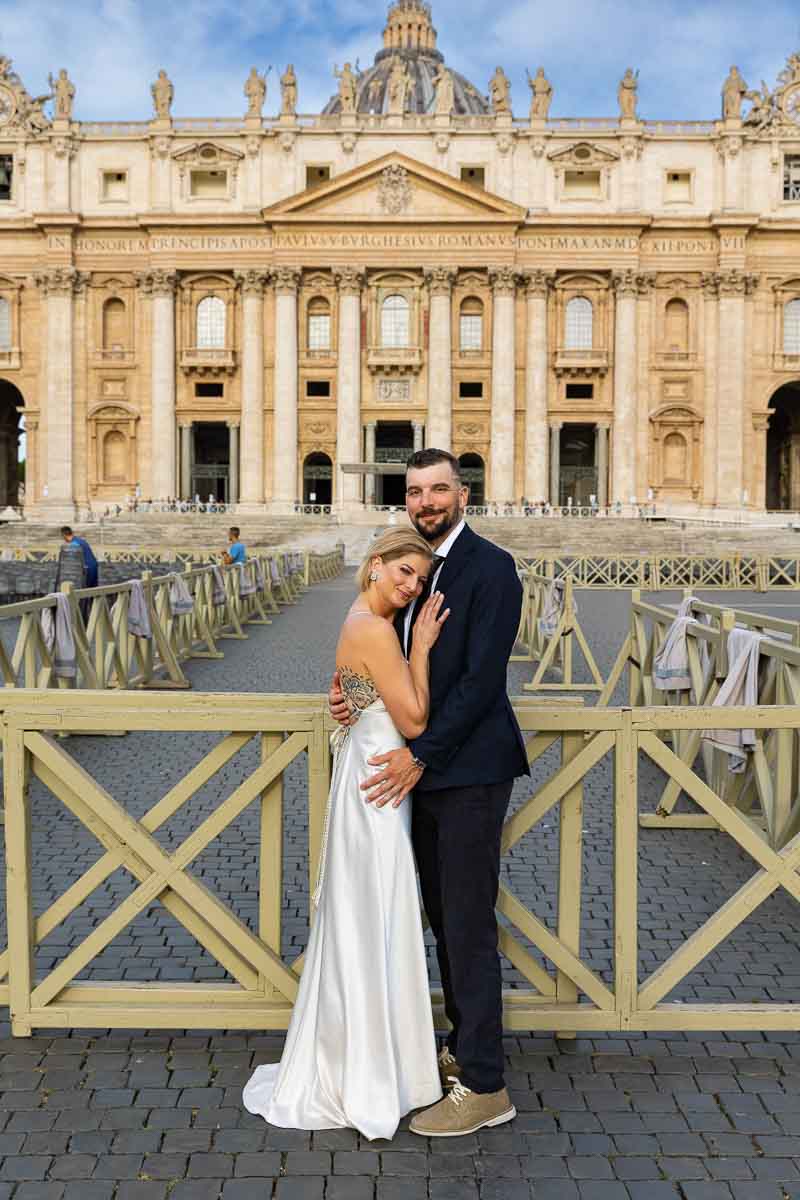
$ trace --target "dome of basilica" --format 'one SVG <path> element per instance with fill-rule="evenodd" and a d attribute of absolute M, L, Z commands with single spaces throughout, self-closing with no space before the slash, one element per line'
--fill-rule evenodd
<path fill-rule="evenodd" d="M 393 72 L 405 70 L 408 78 L 404 111 L 412 113 L 433 112 L 435 99 L 435 80 L 444 62 L 444 57 L 436 47 L 437 33 L 432 23 L 430 6 L 420 0 L 399 0 L 390 8 L 384 35 L 384 48 L 376 55 L 373 66 L 356 75 L 356 111 L 361 114 L 385 114 L 390 112 L 390 84 Z M 457 72 L 449 70 L 453 85 L 453 114 L 458 115 L 483 115 L 491 112 L 488 99 L 469 81 Z M 336 93 L 323 110 L 327 114 L 341 113 L 341 98 Z"/>

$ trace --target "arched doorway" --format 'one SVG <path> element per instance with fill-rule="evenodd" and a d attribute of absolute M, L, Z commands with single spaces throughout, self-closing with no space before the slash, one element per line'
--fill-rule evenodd
<path fill-rule="evenodd" d="M 303 503 L 321 506 L 330 506 L 332 499 L 332 482 L 333 470 L 331 458 L 325 453 L 318 452 L 310 454 L 305 458 L 303 466 Z"/>
<path fill-rule="evenodd" d="M 17 506 L 20 502 L 21 484 L 24 488 L 24 464 L 25 454 L 24 431 L 24 418 L 19 411 L 24 405 L 24 398 L 15 385 L 5 380 L 0 380 L 0 511 L 8 505 Z"/>
<path fill-rule="evenodd" d="M 475 453 L 465 453 L 460 456 L 458 460 L 461 471 L 461 482 L 469 487 L 468 505 L 478 507 L 485 505 L 485 464 L 483 458 Z"/>
<path fill-rule="evenodd" d="M 768 510 L 800 510 L 800 380 L 780 387 L 770 400 L 769 407 L 775 411 L 770 419 L 767 437 L 766 502 Z"/>

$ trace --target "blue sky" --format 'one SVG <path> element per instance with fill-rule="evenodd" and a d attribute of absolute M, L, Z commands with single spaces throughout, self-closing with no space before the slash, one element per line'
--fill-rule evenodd
<path fill-rule="evenodd" d="M 318 112 L 333 90 L 332 65 L 347 58 L 369 65 L 380 45 L 387 5 L 363 0 L 167 0 L 0 0 L 0 49 L 11 57 L 31 94 L 45 91 L 48 73 L 66 65 L 77 87 L 77 119 L 145 119 L 151 115 L 149 84 L 163 66 L 176 84 L 175 116 L 234 116 L 244 112 L 243 83 L 250 66 L 273 67 L 266 111 L 276 111 L 277 76 L 291 60 L 299 77 L 299 111 Z M 771 87 L 789 52 L 800 49 L 800 7 L 790 0 L 771 0 L 755 6 L 750 0 L 566 0 L 548 3 L 530 0 L 433 0 L 434 20 L 448 65 L 467 75 L 482 91 L 498 62 L 512 79 L 512 98 L 517 116 L 527 114 L 529 98 L 524 69 L 544 65 L 555 88 L 553 116 L 608 116 L 616 113 L 616 84 L 627 65 L 640 68 L 640 114 L 646 118 L 711 119 L 719 115 L 721 82 L 735 62 L 752 88 L 765 79 Z"/>

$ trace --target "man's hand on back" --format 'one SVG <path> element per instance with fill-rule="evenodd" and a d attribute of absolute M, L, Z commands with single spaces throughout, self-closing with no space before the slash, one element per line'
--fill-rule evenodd
<path fill-rule="evenodd" d="M 374 803 L 378 809 L 391 802 L 393 807 L 398 808 L 407 794 L 413 790 L 424 772 L 415 764 L 413 756 L 407 746 L 381 755 L 376 755 L 367 760 L 370 765 L 383 768 L 381 772 L 370 777 L 359 786 L 367 793 L 365 798 L 368 803 Z"/>
<path fill-rule="evenodd" d="M 328 696 L 330 714 L 334 721 L 341 725 L 347 726 L 355 723 L 352 709 L 350 704 L 342 691 L 339 671 L 335 670 Z"/>

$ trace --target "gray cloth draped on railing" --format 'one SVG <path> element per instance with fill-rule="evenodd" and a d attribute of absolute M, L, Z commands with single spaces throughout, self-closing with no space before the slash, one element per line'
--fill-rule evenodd
<path fill-rule="evenodd" d="M 690 597 L 683 600 L 678 609 L 677 616 L 668 630 L 663 642 L 653 660 L 653 686 L 662 691 L 676 691 L 689 690 L 692 685 L 689 669 L 689 661 L 687 641 L 687 628 L 695 619 L 690 615 L 694 597 Z"/>
<path fill-rule="evenodd" d="M 254 562 L 254 568 L 256 588 L 258 592 L 265 592 L 265 579 L 260 561 L 256 559 Z"/>
<path fill-rule="evenodd" d="M 55 600 L 55 608 L 45 608 L 41 614 L 41 627 L 45 644 L 53 657 L 54 670 L 56 677 L 70 679 L 76 677 L 76 651 L 72 625 L 72 612 L 68 596 L 63 593 L 54 593 L 47 597 Z"/>
<path fill-rule="evenodd" d="M 755 707 L 758 703 L 758 685 L 760 644 L 764 636 L 749 630 L 735 628 L 729 632 L 727 645 L 728 661 L 728 673 L 713 703 L 713 707 L 735 707 L 742 706 Z M 700 737 L 732 758 L 728 769 L 735 774 L 745 771 L 747 755 L 757 743 L 754 729 L 726 729 L 722 730 L 703 730 Z"/>
<path fill-rule="evenodd" d="M 270 559 L 270 573 L 273 584 L 276 584 L 280 582 L 280 573 L 275 559 Z"/>
<path fill-rule="evenodd" d="M 216 606 L 221 606 L 225 604 L 226 598 L 225 582 L 220 566 L 214 566 L 212 573 L 212 603 Z"/>
<path fill-rule="evenodd" d="M 174 617 L 186 615 L 192 612 L 194 605 L 192 596 L 183 577 L 178 575 L 173 577 L 170 586 L 169 596 L 171 612 Z"/>
<path fill-rule="evenodd" d="M 128 616 L 128 630 L 131 635 L 148 639 L 152 638 L 152 630 L 148 605 L 142 580 L 131 580 L 129 584 L 130 588 L 130 596 Z"/>
<path fill-rule="evenodd" d="M 542 613 L 538 621 L 540 634 L 545 638 L 551 638 L 555 633 L 564 611 L 565 593 L 565 581 L 556 579 L 552 581 L 546 589 Z"/>
<path fill-rule="evenodd" d="M 252 576 L 247 564 L 237 564 L 236 568 L 239 573 L 239 596 L 244 597 L 255 594 L 256 586 L 253 581 Z"/>

